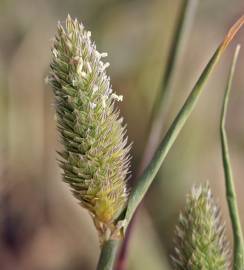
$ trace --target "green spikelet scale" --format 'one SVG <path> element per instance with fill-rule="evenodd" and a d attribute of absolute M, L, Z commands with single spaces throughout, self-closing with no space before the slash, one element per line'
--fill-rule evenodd
<path fill-rule="evenodd" d="M 213 200 L 211 192 L 207 184 L 199 187 L 194 187 L 191 193 L 187 198 L 187 203 L 184 211 L 180 214 L 178 227 L 176 227 L 175 248 L 175 253 L 173 257 L 174 269 L 181 270 L 225 270 L 229 269 L 229 263 L 228 246 L 225 240 L 225 232 L 224 225 L 221 224 L 219 211 Z"/>
<path fill-rule="evenodd" d="M 51 70 L 49 78 L 55 97 L 57 124 L 63 146 L 63 150 L 59 153 L 62 158 L 60 164 L 63 170 L 63 180 L 69 184 L 74 195 L 80 202 L 82 206 L 89 210 L 98 229 L 103 231 L 111 227 L 125 205 L 127 200 L 126 181 L 129 164 L 129 158 L 128 153 L 131 148 L 127 144 L 126 130 L 119 115 L 119 111 L 115 107 L 115 102 L 122 100 L 122 96 L 117 95 L 111 90 L 110 80 L 105 71 L 109 64 L 102 61 L 106 54 L 97 52 L 95 44 L 90 39 L 91 33 L 85 30 L 82 24 L 68 16 L 65 29 L 59 22 L 52 52 Z"/>

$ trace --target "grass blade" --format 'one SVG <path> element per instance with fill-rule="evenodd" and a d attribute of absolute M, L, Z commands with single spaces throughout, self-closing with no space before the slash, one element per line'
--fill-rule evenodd
<path fill-rule="evenodd" d="M 169 151 L 176 139 L 178 135 L 195 106 L 199 97 L 202 92 L 204 86 L 215 66 L 221 57 L 222 54 L 244 23 L 244 16 L 242 16 L 232 27 L 227 34 L 223 41 L 217 49 L 205 68 L 202 73 L 178 114 L 169 129 L 159 146 L 152 159 L 150 163 L 147 167 L 142 175 L 138 180 L 135 186 L 132 190 L 129 198 L 128 205 L 125 218 L 127 224 L 129 223 L 135 211 L 139 205 L 145 195 L 158 171 Z"/>
<path fill-rule="evenodd" d="M 240 48 L 239 44 L 236 48 L 232 63 L 229 74 L 229 76 L 225 92 L 222 108 L 220 123 L 220 132 L 222 155 L 223 165 L 225 177 L 226 196 L 231 220 L 233 237 L 234 239 L 234 265 L 233 269 L 236 270 L 244 269 L 244 243 L 241 225 L 238 213 L 238 208 L 236 194 L 234 184 L 232 171 L 229 154 L 228 144 L 227 137 L 225 129 L 226 116 L 227 112 L 227 108 L 234 74 L 237 60 L 239 53 Z"/>

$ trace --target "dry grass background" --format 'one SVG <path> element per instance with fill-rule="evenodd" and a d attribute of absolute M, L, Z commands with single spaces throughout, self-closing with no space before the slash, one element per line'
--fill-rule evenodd
<path fill-rule="evenodd" d="M 48 69 L 50 54 L 51 39 L 55 32 L 57 20 L 64 20 L 68 13 L 82 21 L 92 34 L 100 51 L 108 51 L 111 65 L 109 69 L 114 89 L 125 97 L 120 109 L 127 123 L 130 141 L 134 141 L 132 171 L 138 165 L 145 143 L 147 123 L 165 62 L 180 1 L 142 0 L 127 1 L 117 0 L 80 0 L 63 1 L 0 0 L 0 270 L 59 270 L 94 269 L 98 258 L 99 250 L 96 233 L 88 214 L 80 208 L 70 194 L 66 185 L 61 182 L 60 170 L 57 165 L 55 150 L 59 148 L 55 126 L 52 92 L 44 82 Z M 217 70 L 212 77 L 197 107 L 170 153 L 147 196 L 145 206 L 149 211 L 142 210 L 132 239 L 129 262 L 129 269 L 163 269 L 169 269 L 168 256 L 172 248 L 172 235 L 179 210 L 184 204 L 185 194 L 193 183 L 209 180 L 213 190 L 223 210 L 223 215 L 230 229 L 224 193 L 223 176 L 218 129 L 221 102 L 231 54 L 233 50 L 229 49 Z M 243 0 L 206 0 L 200 1 L 191 34 L 177 69 L 178 73 L 173 86 L 174 94 L 170 110 L 166 118 L 165 129 L 166 129 L 213 51 L 230 25 L 243 13 L 244 5 Z M 241 51 L 230 104 L 227 127 L 230 144 L 231 155 L 238 195 L 242 222 L 244 227 L 244 139 L 244 79 L 243 75 L 244 53 Z M 244 43 L 244 34 L 242 30 L 236 42 Z"/>

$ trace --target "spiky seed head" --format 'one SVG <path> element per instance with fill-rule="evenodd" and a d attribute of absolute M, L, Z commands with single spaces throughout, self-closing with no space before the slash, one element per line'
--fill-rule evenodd
<path fill-rule="evenodd" d="M 187 198 L 187 202 L 184 211 L 180 214 L 178 227 L 176 227 L 175 246 L 175 253 L 173 257 L 174 269 L 181 270 L 225 270 L 229 269 L 229 262 L 228 245 L 225 239 L 225 231 L 224 226 L 221 222 L 220 217 L 219 210 L 213 200 L 212 194 L 209 188 L 208 184 L 193 188 L 191 193 Z"/>
<path fill-rule="evenodd" d="M 89 210 L 94 219 L 95 224 L 102 233 L 113 226 L 116 219 L 125 205 L 127 198 L 126 180 L 129 166 L 129 158 L 128 153 L 131 147 L 127 145 L 126 129 L 119 115 L 119 110 L 114 108 L 116 102 L 123 98 L 112 91 L 110 79 L 106 74 L 106 68 L 110 65 L 102 60 L 107 54 L 98 52 L 95 45 L 91 40 L 91 33 L 85 30 L 82 24 L 68 16 L 66 20 L 66 28 L 59 23 L 52 50 L 51 70 L 49 78 L 55 97 L 57 124 L 63 146 L 63 150 L 59 153 L 62 158 L 59 163 L 63 170 L 63 180 L 69 184 L 74 195 L 79 201 L 82 206 Z"/>

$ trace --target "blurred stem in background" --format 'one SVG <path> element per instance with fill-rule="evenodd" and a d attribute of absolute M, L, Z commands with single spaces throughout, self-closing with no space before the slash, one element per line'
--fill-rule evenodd
<path fill-rule="evenodd" d="M 223 53 L 244 23 L 244 16 L 242 16 L 231 28 L 228 32 L 223 41 L 219 46 L 209 61 L 187 98 L 184 104 L 172 123 L 149 164 L 142 175 L 138 180 L 131 192 L 128 201 L 128 206 L 125 211 L 124 228 L 125 232 L 136 210 L 140 204 L 168 153 L 175 141 L 194 108 L 203 90 L 203 88 L 214 68 L 220 59 Z M 117 250 L 121 240 L 113 241 L 115 240 L 108 240 L 102 248 L 97 270 L 108 270 L 113 268 L 114 263 L 113 261 L 116 257 L 114 249 Z M 113 248 L 111 250 L 111 244 L 113 244 Z"/>
<path fill-rule="evenodd" d="M 180 8 L 179 16 L 172 41 L 166 66 L 166 71 L 164 72 L 160 88 L 154 103 L 151 118 L 149 122 L 149 132 L 148 137 L 144 151 L 143 157 L 139 166 L 139 168 L 134 180 L 135 182 L 138 177 L 143 171 L 148 164 L 152 157 L 159 142 L 161 134 L 162 129 L 164 122 L 162 118 L 166 115 L 167 110 L 169 107 L 170 93 L 172 97 L 171 89 L 171 85 L 175 74 L 175 68 L 178 62 L 183 49 L 190 31 L 194 16 L 197 5 L 198 0 L 183 0 L 182 4 Z M 122 270 L 126 268 L 126 263 L 127 251 L 130 237 L 134 222 L 132 221 L 129 226 L 119 254 L 119 256 L 115 270 Z"/>
<path fill-rule="evenodd" d="M 169 108 L 171 98 L 173 94 L 172 91 L 172 83 L 174 79 L 176 72 L 176 68 L 185 47 L 186 42 L 189 36 L 193 21 L 197 6 L 198 0 L 183 0 L 180 10 L 178 20 L 175 29 L 166 65 L 166 69 L 163 75 L 160 87 L 154 102 L 148 128 L 149 132 L 147 142 L 144 151 L 143 159 L 142 159 L 139 170 L 139 173 L 141 173 L 151 159 L 157 147 L 160 140 L 162 130 L 164 123 L 164 118 L 166 115 Z"/>
<path fill-rule="evenodd" d="M 228 143 L 225 128 L 227 109 L 233 78 L 238 57 L 240 49 L 240 44 L 236 48 L 232 63 L 230 70 L 224 97 L 222 108 L 220 124 L 220 135 L 221 141 L 222 157 L 225 177 L 226 195 L 232 227 L 233 239 L 234 239 L 233 270 L 240 270 L 244 269 L 244 243 L 242 230 L 239 216 L 238 211 L 237 199 L 234 184 L 232 171 L 229 154 Z"/>

